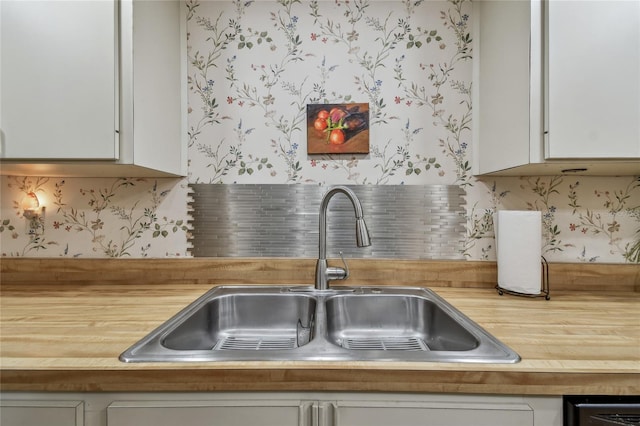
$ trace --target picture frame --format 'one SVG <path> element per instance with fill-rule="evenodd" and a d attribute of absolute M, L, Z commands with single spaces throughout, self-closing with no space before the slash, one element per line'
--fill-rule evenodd
<path fill-rule="evenodd" d="M 343 103 L 339 104 L 307 104 L 307 151 L 308 155 L 325 154 L 368 154 L 370 149 L 369 110 L 369 103 Z"/>

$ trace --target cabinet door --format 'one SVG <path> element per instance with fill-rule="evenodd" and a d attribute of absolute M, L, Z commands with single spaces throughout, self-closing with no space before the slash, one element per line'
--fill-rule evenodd
<path fill-rule="evenodd" d="M 451 402 L 447 403 L 393 402 L 355 402 L 343 401 L 336 404 L 335 426 L 470 426 L 533 426 L 533 410 L 527 404 L 491 403 L 459 403 Z"/>
<path fill-rule="evenodd" d="M 143 425 L 166 426 L 265 426 L 301 426 L 307 417 L 311 405 L 297 401 L 239 400 L 241 401 L 131 401 L 113 402 L 107 409 L 107 426 L 138 426 Z"/>
<path fill-rule="evenodd" d="M 1 94 L 0 121 L 1 136 L 0 157 L 8 159 L 118 159 L 118 149 L 116 130 L 116 44 L 116 0 L 92 1 L 25 1 L 3 0 L 0 4 L 1 73 L 0 90 Z"/>
<path fill-rule="evenodd" d="M 548 64 L 546 129 L 548 133 L 545 156 L 550 159 L 571 158 L 640 158 L 640 2 L 619 0 L 599 1 L 566 1 L 554 0 L 547 3 L 547 19 L 548 37 L 547 44 Z"/>
<path fill-rule="evenodd" d="M 84 419 L 84 405 L 82 401 L 34 401 L 6 400 L 0 402 L 0 425 L 5 426 L 82 426 Z"/>
<path fill-rule="evenodd" d="M 537 66 L 542 53 L 536 48 L 541 48 L 541 28 L 536 28 L 535 24 L 541 25 L 541 7 L 539 2 L 531 4 L 526 1 L 473 1 L 474 31 L 474 52 L 473 113 L 475 173 L 487 173 L 519 166 L 542 159 L 542 115 L 540 101 L 542 84 L 536 85 L 535 79 L 542 77 Z"/>

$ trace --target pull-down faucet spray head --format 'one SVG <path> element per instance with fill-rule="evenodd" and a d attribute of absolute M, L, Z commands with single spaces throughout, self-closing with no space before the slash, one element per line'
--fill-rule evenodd
<path fill-rule="evenodd" d="M 366 247 L 371 245 L 370 238 L 368 231 L 368 229 L 363 217 L 359 217 L 361 218 L 356 218 L 356 243 L 358 247 Z"/>

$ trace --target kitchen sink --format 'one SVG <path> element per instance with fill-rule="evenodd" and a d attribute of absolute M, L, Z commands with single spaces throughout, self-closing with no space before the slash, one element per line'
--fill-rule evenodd
<path fill-rule="evenodd" d="M 409 287 L 333 287 L 325 291 L 303 286 L 221 286 L 213 288 L 123 353 L 119 359 L 126 362 L 245 361 L 423 361 L 456 362 L 513 363 L 520 359 L 517 354 L 429 289 Z"/>
<path fill-rule="evenodd" d="M 343 185 L 329 189 L 322 199 L 319 217 L 319 254 L 316 265 L 314 286 L 216 286 L 120 355 L 123 362 L 256 361 L 418 361 L 508 363 L 518 362 L 520 358 L 516 353 L 429 289 L 414 287 L 336 287 L 328 283 L 349 278 L 347 262 L 341 254 L 344 267 L 329 266 L 326 257 L 326 215 L 329 202 L 334 195 L 343 194 L 351 201 L 356 219 L 356 243 L 360 248 L 371 244 L 360 201 L 353 191 Z"/>

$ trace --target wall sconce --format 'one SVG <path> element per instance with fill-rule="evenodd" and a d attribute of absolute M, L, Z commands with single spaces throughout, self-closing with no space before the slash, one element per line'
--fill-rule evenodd
<path fill-rule="evenodd" d="M 34 192 L 28 192 L 20 203 L 23 210 L 23 215 L 27 220 L 27 232 L 31 235 L 38 235 L 44 233 L 44 217 L 45 207 L 40 207 L 40 202 L 37 196 Z"/>

